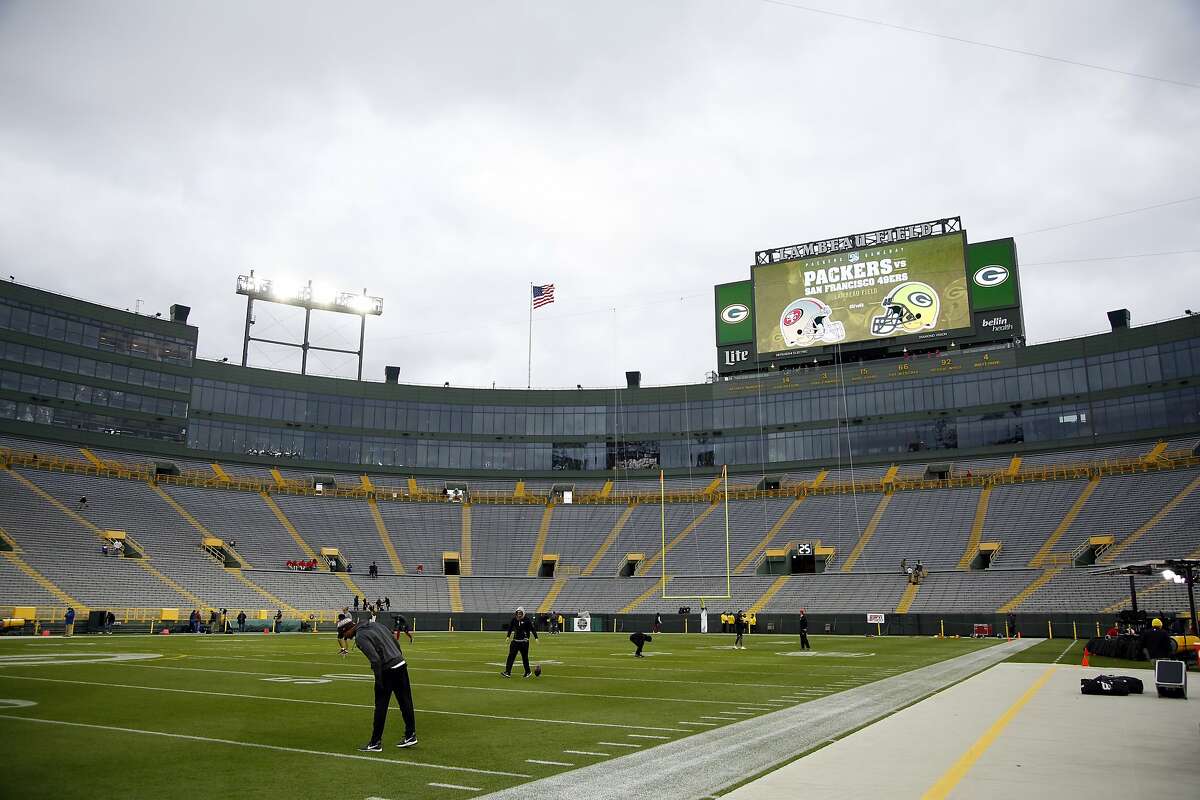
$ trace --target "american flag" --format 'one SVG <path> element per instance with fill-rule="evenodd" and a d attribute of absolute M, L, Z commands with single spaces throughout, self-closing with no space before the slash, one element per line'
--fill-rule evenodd
<path fill-rule="evenodd" d="M 532 287 L 532 307 L 535 309 L 554 302 L 554 284 L 539 286 Z"/>

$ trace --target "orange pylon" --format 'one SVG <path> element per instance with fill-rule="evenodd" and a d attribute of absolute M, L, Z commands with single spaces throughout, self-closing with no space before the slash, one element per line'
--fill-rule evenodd
<path fill-rule="evenodd" d="M 1081 664 L 1082 667 L 1089 667 L 1089 650 L 1085 647 Z"/>

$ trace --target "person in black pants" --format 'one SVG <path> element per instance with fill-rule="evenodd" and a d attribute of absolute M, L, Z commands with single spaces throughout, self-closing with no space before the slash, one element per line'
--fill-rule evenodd
<path fill-rule="evenodd" d="M 524 677 L 528 678 L 531 674 L 528 655 L 530 642 L 528 638 L 538 639 L 536 629 L 526 617 L 523 607 L 518 607 L 508 626 L 508 633 L 506 637 L 509 642 L 509 650 L 505 668 L 501 675 L 506 678 L 511 677 L 511 671 L 516 655 L 520 654 L 525 672 Z"/>
<path fill-rule="evenodd" d="M 403 715 L 405 726 L 404 737 L 396 746 L 406 748 L 417 744 L 415 729 L 415 715 L 406 661 L 399 646 L 384 625 L 374 622 L 366 622 L 360 625 L 351 624 L 343 635 L 348 639 L 353 638 L 358 648 L 368 659 L 375 674 L 374 698 L 375 702 L 372 733 L 369 742 L 357 749 L 366 752 L 382 752 L 382 737 L 391 696 L 395 697 Z M 411 632 L 406 630 L 410 643 L 412 639 Z"/>
<path fill-rule="evenodd" d="M 745 649 L 743 642 L 743 638 L 747 625 L 746 616 L 740 609 L 734 617 L 734 631 L 736 635 L 734 649 Z"/>
<path fill-rule="evenodd" d="M 802 650 L 810 650 L 811 648 L 807 634 L 808 628 L 808 620 L 804 609 L 800 609 L 799 616 L 800 641 Z"/>
<path fill-rule="evenodd" d="M 644 644 L 652 641 L 652 637 L 640 632 L 636 632 L 630 635 L 629 640 L 636 646 L 635 657 L 641 658 L 645 657 L 642 652 Z"/>

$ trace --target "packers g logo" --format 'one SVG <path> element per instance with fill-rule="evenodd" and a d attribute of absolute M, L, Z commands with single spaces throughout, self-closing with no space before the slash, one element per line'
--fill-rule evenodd
<path fill-rule="evenodd" d="M 989 287 L 996 286 L 1006 281 L 1009 276 L 1009 270 L 1003 266 L 997 265 L 988 265 L 977 270 L 973 277 L 974 283 L 982 287 Z"/>
<path fill-rule="evenodd" d="M 727 324 L 735 325 L 745 320 L 749 314 L 749 308 L 745 304 L 735 303 L 724 308 L 720 313 L 720 319 Z"/>

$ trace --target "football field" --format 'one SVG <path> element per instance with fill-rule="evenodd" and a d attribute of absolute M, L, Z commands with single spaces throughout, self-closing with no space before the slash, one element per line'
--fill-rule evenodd
<path fill-rule="evenodd" d="M 814 650 L 802 653 L 794 636 L 747 636 L 747 650 L 732 650 L 733 635 L 662 634 L 647 646 L 646 659 L 633 659 L 631 642 L 623 634 L 544 634 L 530 648 L 533 662 L 543 667 L 542 677 L 522 678 L 519 659 L 510 680 L 499 675 L 508 649 L 502 633 L 417 633 L 415 643 L 402 642 L 413 685 L 419 745 L 404 750 L 394 747 L 404 731 L 399 709 L 392 703 L 382 754 L 356 751 L 370 737 L 373 679 L 365 658 L 356 650 L 339 657 L 333 634 L 170 636 L 130 635 L 0 639 L 0 741 L 7 760 L 0 796 L 30 798 L 200 797 L 301 798 L 470 798 L 635 753 L 983 649 L 995 641 L 812 636 Z"/>

